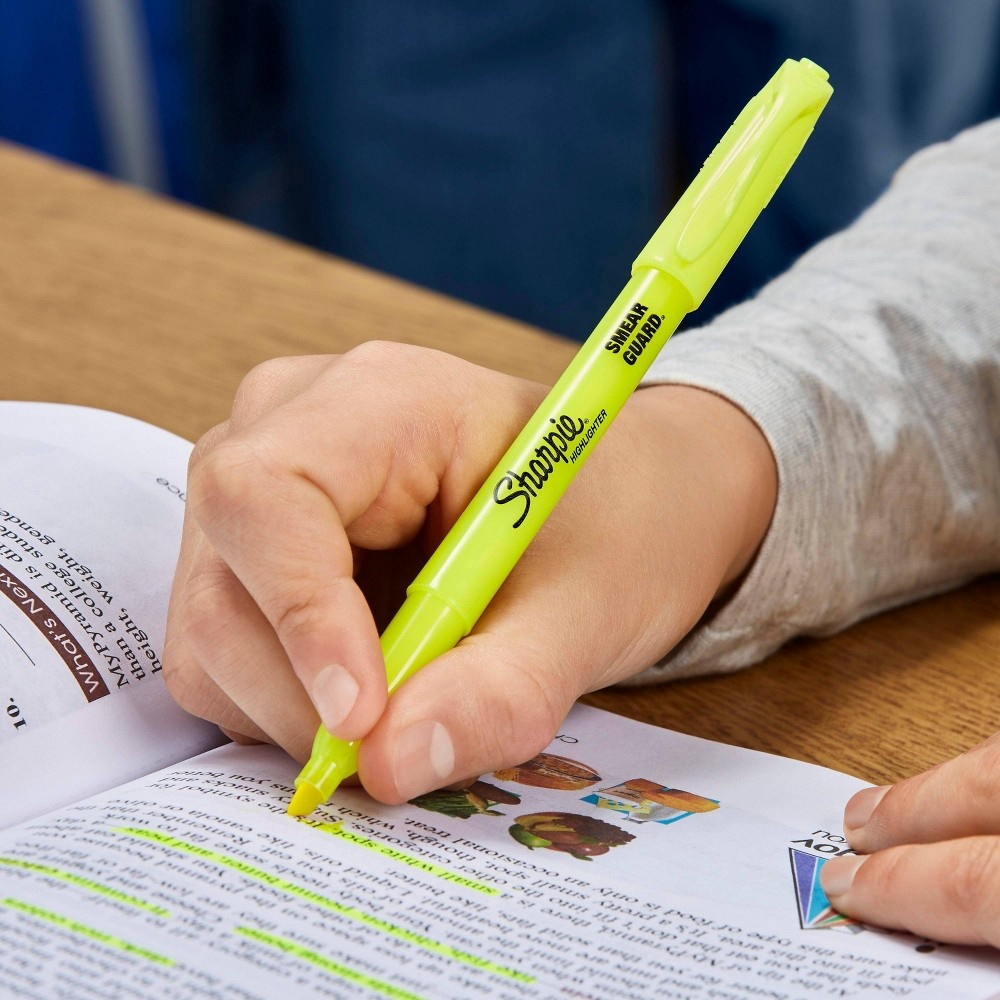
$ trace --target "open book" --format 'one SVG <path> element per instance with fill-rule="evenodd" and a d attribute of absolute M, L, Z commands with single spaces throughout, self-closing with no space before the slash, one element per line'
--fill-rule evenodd
<path fill-rule="evenodd" d="M 848 849 L 838 829 L 844 801 L 863 783 L 826 769 L 667 732 L 582 706 L 574 710 L 549 750 L 523 765 L 483 776 L 463 791 L 433 793 L 402 807 L 386 807 L 348 787 L 307 821 L 285 816 L 297 765 L 276 748 L 224 745 L 215 728 L 186 715 L 169 700 L 161 669 L 165 608 L 181 525 L 188 444 L 161 430 L 105 412 L 47 404 L 0 403 L 0 978 L 0 995 L 23 997 L 474 997 L 679 998 L 729 1000 L 868 996 L 986 998 L 1000 988 L 1000 965 L 994 952 L 943 946 L 862 926 L 831 911 L 817 877 L 824 860 Z"/>

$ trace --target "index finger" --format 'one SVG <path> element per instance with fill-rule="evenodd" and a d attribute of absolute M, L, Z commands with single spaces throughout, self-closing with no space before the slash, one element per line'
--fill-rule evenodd
<path fill-rule="evenodd" d="M 925 843 L 986 834 L 1000 834 L 1000 736 L 995 736 L 973 749 L 928 771 L 892 786 L 865 789 L 850 800 L 845 811 L 845 831 L 853 848 L 865 854 L 900 844 Z"/>

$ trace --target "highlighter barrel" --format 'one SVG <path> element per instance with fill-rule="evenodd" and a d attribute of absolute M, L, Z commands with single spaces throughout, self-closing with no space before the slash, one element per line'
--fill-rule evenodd
<path fill-rule="evenodd" d="M 633 276 L 415 579 L 408 592 L 425 591 L 445 596 L 471 629 L 516 564 L 640 381 L 661 347 L 691 307 L 691 298 L 681 284 L 659 270 L 644 267 Z"/>
<path fill-rule="evenodd" d="M 832 92 L 825 71 L 806 59 L 786 61 L 764 89 L 747 106 L 717 146 L 693 182 L 633 264 L 631 279 L 408 589 L 406 599 L 381 638 L 390 694 L 417 670 L 458 643 L 475 624 L 684 316 L 699 305 L 795 160 Z M 296 781 L 297 791 L 288 812 L 303 816 L 329 797 L 343 779 L 356 771 L 359 743 L 340 742 L 320 726 L 310 760 Z"/>

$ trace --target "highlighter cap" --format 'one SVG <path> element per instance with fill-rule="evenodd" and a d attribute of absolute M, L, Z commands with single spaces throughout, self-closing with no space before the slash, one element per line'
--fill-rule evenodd
<path fill-rule="evenodd" d="M 699 306 L 766 204 L 768 203 L 807 140 L 832 91 L 826 71 L 808 59 L 786 60 L 760 93 L 751 100 L 705 162 L 700 172 L 636 259 L 632 273 L 644 268 L 655 268 L 672 276 L 689 291 L 693 308 Z"/>

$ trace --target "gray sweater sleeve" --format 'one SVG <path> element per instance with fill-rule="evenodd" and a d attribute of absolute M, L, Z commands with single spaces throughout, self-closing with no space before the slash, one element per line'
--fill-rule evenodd
<path fill-rule="evenodd" d="M 733 401 L 758 422 L 778 460 L 779 488 L 776 510 L 762 547 L 735 594 L 707 616 L 665 660 L 635 679 L 640 682 L 735 669 L 760 659 L 794 636 L 828 634 L 879 611 L 953 586 L 1000 565 L 1000 119 L 965 132 L 951 142 L 926 149 L 902 167 L 887 193 L 850 228 L 820 244 L 749 302 L 730 310 L 704 329 L 680 335 L 667 346 L 644 381 L 701 386 Z"/>

